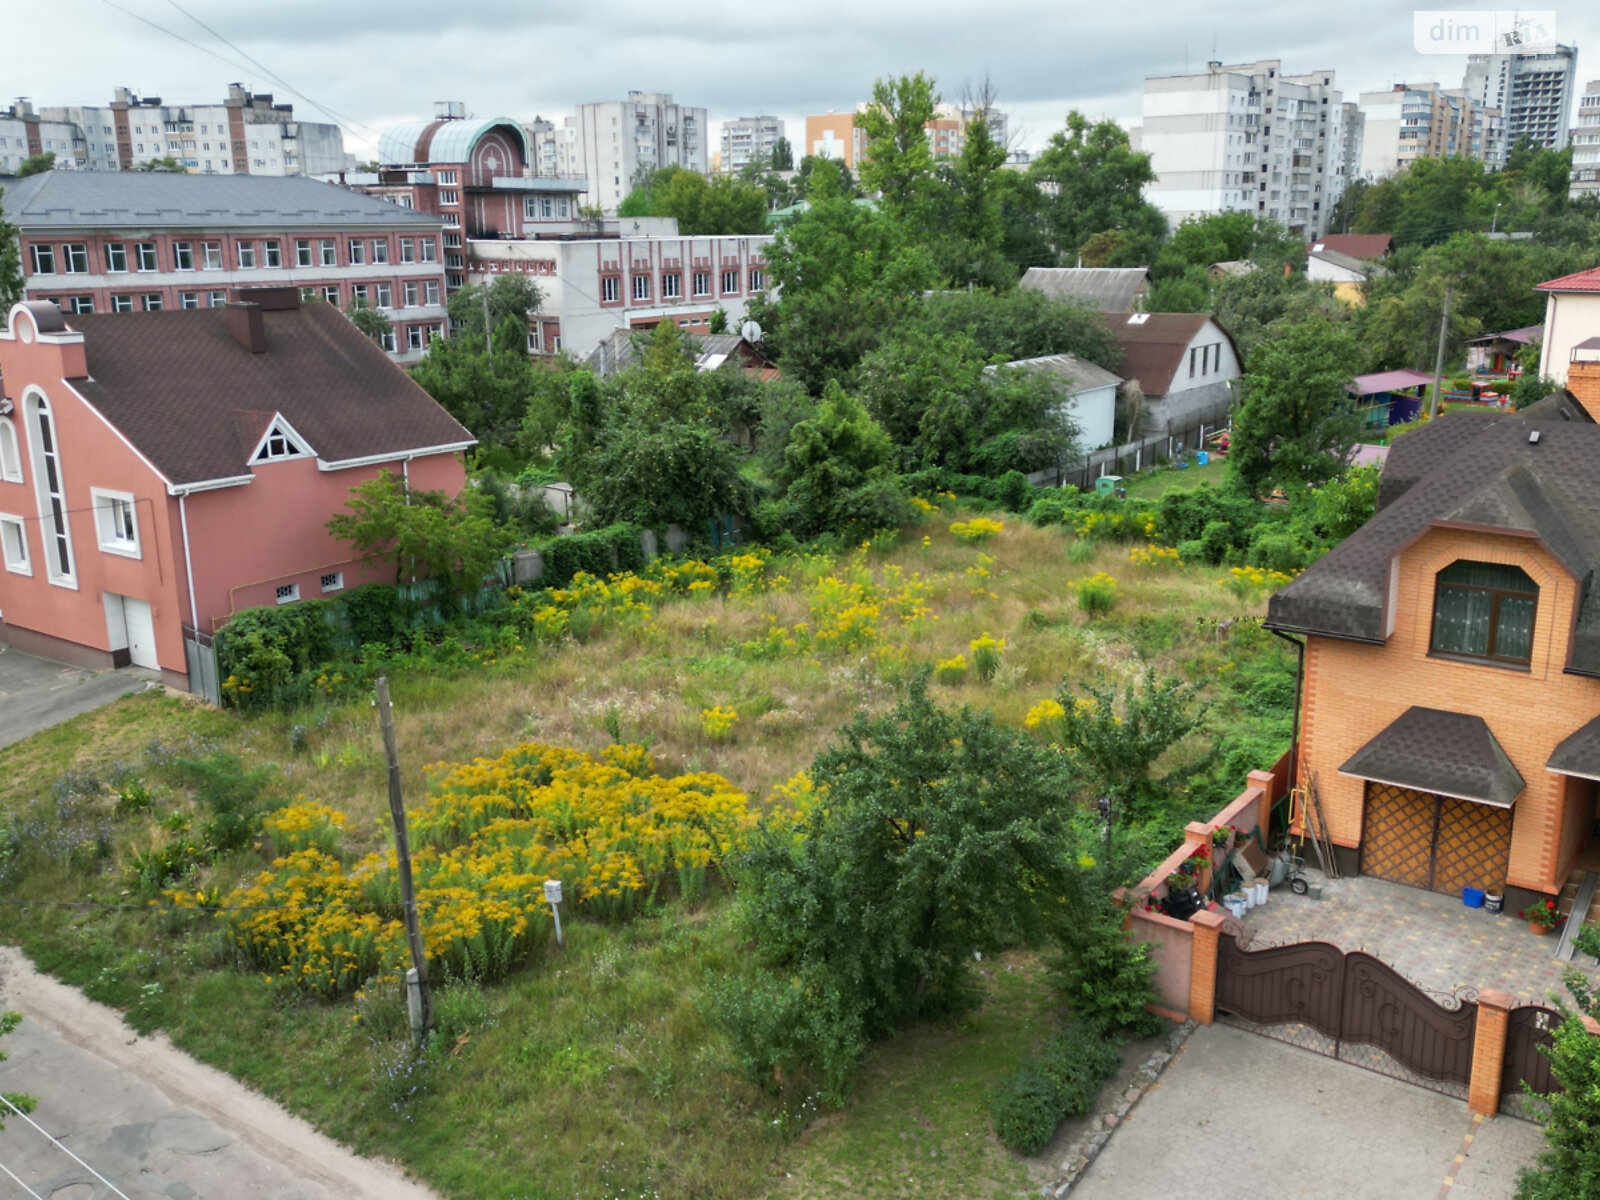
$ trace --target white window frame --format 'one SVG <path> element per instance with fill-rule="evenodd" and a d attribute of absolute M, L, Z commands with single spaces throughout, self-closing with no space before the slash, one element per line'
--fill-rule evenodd
<path fill-rule="evenodd" d="M 294 243 L 296 267 L 310 267 L 314 265 L 314 259 L 311 239 L 296 239 Z"/>
<path fill-rule="evenodd" d="M 227 295 L 225 290 L 212 290 L 207 292 L 207 306 L 213 308 L 225 307 L 227 300 Z"/>
<path fill-rule="evenodd" d="M 439 200 L 441 205 L 459 206 L 460 201 L 459 191 L 452 189 L 441 189 L 439 193 Z"/>
<path fill-rule="evenodd" d="M 400 251 L 400 263 L 405 264 L 415 263 L 415 240 L 411 238 L 401 238 L 399 243 Z"/>
<path fill-rule="evenodd" d="M 420 260 L 425 263 L 433 263 L 438 261 L 438 248 L 436 240 L 430 237 L 419 240 Z"/>
<path fill-rule="evenodd" d="M 392 284 L 385 282 L 379 282 L 374 285 L 374 306 L 381 310 L 389 310 L 393 308 Z"/>
<path fill-rule="evenodd" d="M 329 267 L 338 266 L 337 247 L 337 238 L 321 238 L 318 243 L 319 265 Z"/>
<path fill-rule="evenodd" d="M 0 557 L 7 572 L 31 577 L 33 573 L 25 518 L 10 513 L 0 513 Z M 19 553 L 13 554 L 14 549 Z"/>
<path fill-rule="evenodd" d="M 193 243 L 189 241 L 172 242 L 173 271 L 192 271 L 194 267 Z"/>
<path fill-rule="evenodd" d="M 147 293 L 142 296 L 143 311 L 162 311 L 164 307 L 164 299 L 162 293 Z"/>
<path fill-rule="evenodd" d="M 134 299 L 131 294 L 114 294 L 111 298 L 111 308 L 113 312 L 121 313 L 135 311 Z"/>
<path fill-rule="evenodd" d="M 681 274 L 674 272 L 667 272 L 662 275 L 662 300 L 676 300 L 682 298 L 682 285 Z"/>
<path fill-rule="evenodd" d="M 282 267 L 282 245 L 280 241 L 275 239 L 271 239 L 262 242 L 264 266 L 273 269 Z"/>
<path fill-rule="evenodd" d="M 636 303 L 648 302 L 651 298 L 651 278 L 648 274 L 632 275 L 631 290 L 632 300 Z"/>
<path fill-rule="evenodd" d="M 254 243 L 249 241 L 236 242 L 236 255 L 239 269 L 254 269 L 256 265 L 256 248 Z"/>
<path fill-rule="evenodd" d="M 407 341 L 408 349 L 413 351 L 422 349 L 427 345 L 423 336 L 424 326 L 414 324 L 407 327 Z"/>
<path fill-rule="evenodd" d="M 90 494 L 98 545 L 102 552 L 139 560 L 142 556 L 137 515 L 137 501 L 132 493 L 91 487 Z M 131 526 L 131 536 L 127 533 Z"/>
<path fill-rule="evenodd" d="M 90 272 L 88 248 L 86 243 L 67 243 L 62 246 L 65 270 L 69 274 L 86 274 Z"/>
<path fill-rule="evenodd" d="M 158 249 L 155 242 L 137 242 L 135 246 L 135 272 L 154 272 L 159 271 Z"/>
<path fill-rule="evenodd" d="M 275 586 L 275 603 L 280 605 L 297 602 L 300 598 L 299 583 L 290 584 L 280 585 Z"/>
<path fill-rule="evenodd" d="M 692 275 L 691 284 L 694 297 L 707 297 L 711 294 L 710 290 L 712 277 L 710 271 L 694 271 Z"/>
<path fill-rule="evenodd" d="M 0 481 L 20 484 L 25 481 L 20 452 L 20 444 L 14 421 L 10 416 L 0 416 Z"/>
<path fill-rule="evenodd" d="M 250 466 L 315 457 L 308 443 L 281 414 L 276 414 L 247 460 Z"/>
<path fill-rule="evenodd" d="M 365 241 L 358 238 L 351 238 L 348 244 L 348 254 L 349 264 L 353 266 L 365 265 Z"/>
<path fill-rule="evenodd" d="M 344 589 L 343 571 L 331 572 L 321 573 L 319 581 L 320 590 L 324 595 Z"/>
<path fill-rule="evenodd" d="M 201 246 L 201 270 L 223 270 L 223 256 L 222 243 L 218 241 L 202 241 Z"/>
<path fill-rule="evenodd" d="M 128 270 L 126 247 L 124 243 L 117 242 L 104 244 L 104 255 L 107 273 L 124 273 Z"/>
<path fill-rule="evenodd" d="M 403 283 L 403 292 L 404 308 L 416 307 L 418 303 L 419 291 L 417 281 L 408 280 Z"/>
<path fill-rule="evenodd" d="M 322 289 L 322 297 L 324 301 L 333 305 L 336 307 L 340 305 L 339 287 L 336 283 L 329 285 L 324 285 Z"/>
<path fill-rule="evenodd" d="M 424 304 L 431 306 L 436 306 L 440 304 L 440 288 L 438 280 L 430 279 L 424 281 Z"/>
<path fill-rule="evenodd" d="M 620 282 L 618 276 L 610 275 L 601 278 L 602 303 L 616 303 L 620 296 Z"/>
<path fill-rule="evenodd" d="M 198 292 L 190 292 L 186 291 L 179 294 L 179 308 L 185 310 L 193 310 L 200 308 Z"/>
<path fill-rule="evenodd" d="M 58 426 L 48 397 L 36 387 L 25 390 L 23 401 L 31 458 L 34 465 L 34 487 L 44 551 L 46 577 L 52 585 L 77 590 L 77 582 L 66 491 L 62 469 Z M 43 442 L 48 428 L 50 447 L 46 449 Z"/>
<path fill-rule="evenodd" d="M 373 264 L 388 264 L 390 260 L 389 251 L 389 244 L 387 239 L 373 239 L 371 245 Z"/>
<path fill-rule="evenodd" d="M 55 248 L 50 244 L 35 244 L 30 247 L 30 256 L 34 275 L 56 274 Z"/>
<path fill-rule="evenodd" d="M 392 329 L 380 333 L 379 342 L 382 349 L 390 353 L 397 353 L 397 348 L 396 335 Z"/>
<path fill-rule="evenodd" d="M 723 295 L 739 294 L 739 272 L 737 268 L 722 269 L 721 275 L 722 291 Z"/>

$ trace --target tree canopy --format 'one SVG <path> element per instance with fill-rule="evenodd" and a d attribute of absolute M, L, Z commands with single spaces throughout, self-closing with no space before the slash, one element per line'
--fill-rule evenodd
<path fill-rule="evenodd" d="M 766 232 L 767 194 L 764 188 L 743 179 L 721 175 L 709 179 L 696 172 L 674 165 L 644 175 L 618 208 L 621 217 L 671 217 L 677 219 L 679 232 L 685 236 L 757 234 Z"/>

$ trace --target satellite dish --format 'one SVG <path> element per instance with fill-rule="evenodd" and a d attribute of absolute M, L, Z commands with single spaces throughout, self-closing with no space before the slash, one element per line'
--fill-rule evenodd
<path fill-rule="evenodd" d="M 763 331 L 757 321 L 751 319 L 745 321 L 740 327 L 740 335 L 747 341 L 753 344 L 761 340 Z"/>

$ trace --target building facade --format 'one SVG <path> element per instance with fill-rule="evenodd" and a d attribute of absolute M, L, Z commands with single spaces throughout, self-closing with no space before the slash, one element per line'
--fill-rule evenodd
<path fill-rule="evenodd" d="M 57 169 L 129 171 L 153 160 L 174 159 L 187 173 L 315 176 L 343 171 L 348 164 L 339 125 L 295 120 L 292 104 L 275 104 L 271 94 L 256 94 L 235 82 L 222 102 L 197 105 L 166 105 L 157 97 L 142 98 L 125 88 L 117 88 L 109 105 L 46 107 L 35 113 L 31 104 L 19 100 L 0 120 L 0 170 L 14 169 L 19 125 L 32 154 L 55 151 Z"/>
<path fill-rule="evenodd" d="M 1571 172 L 1571 194 L 1574 198 L 1585 195 L 1600 195 L 1600 79 L 1589 82 L 1580 100 L 1576 125 L 1572 133 L 1573 158 Z"/>
<path fill-rule="evenodd" d="M 1591 359 L 1594 346 L 1600 344 L 1600 268 L 1593 268 L 1539 284 L 1538 289 L 1546 294 L 1547 300 L 1539 371 L 1541 376 L 1566 386 L 1571 365 L 1580 354 Z"/>
<path fill-rule="evenodd" d="M 785 121 L 774 116 L 740 117 L 722 123 L 720 138 L 720 171 L 729 174 L 737 174 L 750 164 L 769 165 L 776 145 L 781 140 L 786 140 Z"/>
<path fill-rule="evenodd" d="M 699 237 L 626 235 L 563 239 L 486 239 L 469 242 L 468 282 L 481 283 L 506 273 L 531 275 L 544 297 L 539 312 L 530 320 L 529 351 L 543 356 L 565 352 L 583 359 L 616 329 L 648 329 L 664 320 L 674 320 L 690 332 L 708 333 L 711 316 L 719 306 L 727 315 L 729 329 L 737 329 L 745 316 L 748 301 L 769 289 L 765 251 L 771 236 Z"/>
<path fill-rule="evenodd" d="M 1523 136 L 1531 138 L 1536 145 L 1555 150 L 1564 148 L 1569 138 L 1571 113 L 1576 95 L 1576 48 L 1558 45 L 1549 49 L 1510 53 L 1469 55 L 1463 87 L 1473 102 L 1487 108 L 1498 108 L 1504 115 L 1504 137 L 1498 159 L 1490 160 L 1497 167 L 1504 164 L 1506 152 Z"/>
<path fill-rule="evenodd" d="M 1327 222 L 1344 184 L 1338 170 L 1345 150 L 1341 132 L 1343 101 L 1332 70 L 1294 76 L 1284 75 L 1278 59 L 1232 66 L 1212 61 L 1204 73 L 1145 79 L 1140 149 L 1150 155 L 1156 179 L 1147 189 L 1146 198 L 1162 210 L 1173 227 L 1189 218 L 1242 210 L 1273 221 L 1308 239 L 1326 232 Z"/>
<path fill-rule="evenodd" d="M 1364 115 L 1364 137 L 1360 172 L 1369 179 L 1379 179 L 1407 169 L 1417 158 L 1466 157 L 1496 165 L 1505 161 L 1504 122 L 1499 109 L 1480 105 L 1463 89 L 1444 89 L 1438 83 L 1398 84 L 1388 91 L 1362 93 L 1359 104 Z"/>
<path fill-rule="evenodd" d="M 671 95 L 630 91 L 626 99 L 580 104 L 575 115 L 579 167 L 589 183 L 584 202 L 613 213 L 633 187 L 640 173 L 675 165 L 704 175 L 710 170 L 710 149 L 706 109 L 679 105 Z"/>
<path fill-rule="evenodd" d="M 306 178 L 206 177 L 140 172 L 51 171 L 12 183 L 4 198 L 7 217 L 19 230 L 26 297 L 52 301 L 69 313 L 127 313 L 223 306 L 237 288 L 293 285 L 302 295 L 342 308 L 363 304 L 385 313 L 393 327 L 385 346 L 399 362 L 421 358 L 432 335 L 446 331 L 443 225 L 438 218 Z"/>
<path fill-rule="evenodd" d="M 817 114 L 806 116 L 805 141 L 800 154 L 834 159 L 854 171 L 865 157 L 867 138 L 856 117 L 870 106 L 862 101 L 854 112 Z M 936 161 L 959 157 L 964 146 L 967 126 L 978 116 L 976 112 L 951 103 L 941 103 L 935 107 L 935 115 L 925 126 L 931 155 Z M 1007 137 L 1007 119 L 1003 113 L 991 109 L 987 115 L 991 139 L 1003 145 Z"/>
<path fill-rule="evenodd" d="M 186 641 L 215 631 L 242 609 L 325 596 L 365 582 L 393 581 L 327 533 L 326 520 L 344 508 L 352 486 L 389 471 L 419 488 L 457 494 L 465 482 L 461 454 L 475 443 L 472 436 L 339 314 L 322 305 L 301 305 L 293 287 L 244 292 L 249 301 L 214 310 L 77 316 L 38 301 L 15 305 L 0 339 L 0 373 L 10 405 L 0 428 L 0 639 L 25 651 L 89 666 L 138 665 L 160 671 L 165 683 L 191 688 Z"/>

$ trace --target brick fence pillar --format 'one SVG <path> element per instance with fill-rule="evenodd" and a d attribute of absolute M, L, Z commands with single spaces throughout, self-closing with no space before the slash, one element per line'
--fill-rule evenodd
<path fill-rule="evenodd" d="M 1256 807 L 1263 852 L 1271 845 L 1270 824 L 1274 786 L 1277 778 L 1269 771 L 1254 770 L 1247 774 L 1248 787 L 1257 788 L 1262 792 Z"/>
<path fill-rule="evenodd" d="M 1491 1116 L 1498 1112 L 1503 1078 L 1506 1041 L 1510 1009 L 1516 1006 L 1515 998 L 1503 992 L 1490 990 L 1480 993 L 1474 1040 L 1468 1100 L 1469 1110 L 1476 1114 Z"/>
<path fill-rule="evenodd" d="M 1210 1024 L 1214 1021 L 1219 941 L 1224 919 L 1219 915 L 1203 909 L 1192 917 L 1193 934 L 1189 999 L 1189 1017 L 1199 1024 Z"/>
<path fill-rule="evenodd" d="M 1185 828 L 1186 844 L 1191 855 L 1200 850 L 1210 851 L 1213 825 L 1202 822 L 1190 822 Z M 1212 876 L 1209 856 L 1201 871 L 1196 885 L 1203 899 L 1209 890 Z"/>

